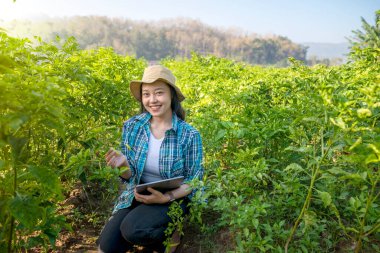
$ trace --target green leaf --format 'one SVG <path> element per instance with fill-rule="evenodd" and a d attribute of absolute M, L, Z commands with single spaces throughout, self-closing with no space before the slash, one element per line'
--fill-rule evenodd
<path fill-rule="evenodd" d="M 355 148 L 362 143 L 362 137 L 359 137 L 355 142 L 349 149 L 349 151 L 351 151 Z"/>
<path fill-rule="evenodd" d="M 0 73 L 7 73 L 11 72 L 13 67 L 17 66 L 16 62 L 14 61 L 9 57 L 5 55 L 0 55 Z"/>
<path fill-rule="evenodd" d="M 259 220 L 255 218 L 253 219 L 252 220 L 252 225 L 253 225 L 255 229 L 257 229 L 259 225 Z"/>
<path fill-rule="evenodd" d="M 119 170 L 118 174 L 121 175 L 127 171 L 131 169 L 128 167 L 120 167 Z"/>
<path fill-rule="evenodd" d="M 302 250 L 302 253 L 308 253 L 308 249 L 302 244 L 300 246 Z"/>
<path fill-rule="evenodd" d="M 371 110 L 370 110 L 367 108 L 361 108 L 357 110 L 358 117 L 360 118 L 364 118 L 372 116 L 372 114 Z"/>
<path fill-rule="evenodd" d="M 332 123 L 340 128 L 345 130 L 347 128 L 345 123 L 342 118 L 335 118 L 337 119 L 330 118 L 330 120 Z"/>
<path fill-rule="evenodd" d="M 351 182 L 356 183 L 365 182 L 366 180 L 367 174 L 350 173 L 348 173 L 345 175 L 340 177 L 341 180 L 351 180 Z"/>
<path fill-rule="evenodd" d="M 35 228 L 38 223 L 42 220 L 45 215 L 45 210 L 41 207 L 40 207 L 38 202 L 33 198 L 29 196 L 20 196 L 18 195 L 12 199 L 11 198 L 10 205 L 9 204 L 11 214 L 15 217 L 17 221 L 18 221 L 25 226 L 30 229 Z"/>
<path fill-rule="evenodd" d="M 339 175 L 341 174 L 345 175 L 349 174 L 349 173 L 338 167 L 333 167 L 333 168 L 326 170 L 329 172 L 335 175 Z"/>
<path fill-rule="evenodd" d="M 15 159 L 17 160 L 20 156 L 24 147 L 28 141 L 28 138 L 18 137 L 10 136 L 9 138 L 9 142 L 12 148 L 12 152 Z"/>
<path fill-rule="evenodd" d="M 216 141 L 220 140 L 220 139 L 224 138 L 225 135 L 227 131 L 223 129 L 220 129 L 216 135 L 215 137 Z"/>
<path fill-rule="evenodd" d="M 315 212 L 314 211 L 306 210 L 304 214 L 303 219 L 305 223 L 305 227 L 303 232 L 305 232 L 305 230 L 312 226 L 316 225 L 317 221 L 317 216 Z"/>
<path fill-rule="evenodd" d="M 244 228 L 243 231 L 244 231 L 244 235 L 246 238 L 250 238 L 249 237 L 250 232 L 248 228 Z"/>
<path fill-rule="evenodd" d="M 318 191 L 318 194 L 324 205 L 324 207 L 326 207 L 330 206 L 330 205 L 332 201 L 331 195 L 328 192 Z"/>
<path fill-rule="evenodd" d="M 288 146 L 288 147 L 284 149 L 287 151 L 293 151 L 303 153 L 310 153 L 308 152 L 312 151 L 312 147 L 302 147 Z"/>
<path fill-rule="evenodd" d="M 293 164 L 289 164 L 284 170 L 285 171 L 290 171 L 294 172 L 298 173 L 296 172 L 301 172 L 305 170 L 300 165 L 296 163 L 291 163 Z"/>
<path fill-rule="evenodd" d="M 380 152 L 378 148 L 373 144 L 368 144 L 368 147 L 372 149 L 375 154 L 379 157 L 380 157 Z"/>
<path fill-rule="evenodd" d="M 349 203 L 351 206 L 352 207 L 355 209 L 359 209 L 362 205 L 362 203 L 359 198 L 355 197 L 354 199 L 354 197 L 350 197 L 349 202 Z"/>
<path fill-rule="evenodd" d="M 304 117 L 306 118 L 302 118 L 302 121 L 308 122 L 312 122 L 319 123 L 320 121 L 320 119 L 316 117 Z"/>
<path fill-rule="evenodd" d="M 55 193 L 59 198 L 61 195 L 61 184 L 57 174 L 53 172 L 50 168 L 41 166 L 29 166 L 29 170 L 30 172 L 34 177 L 37 181 L 39 183 L 43 186 L 45 191 L 48 192 Z"/>

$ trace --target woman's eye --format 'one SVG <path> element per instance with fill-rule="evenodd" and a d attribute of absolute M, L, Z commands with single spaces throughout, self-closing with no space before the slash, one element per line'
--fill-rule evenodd
<path fill-rule="evenodd" d="M 142 95 L 145 97 L 149 96 L 149 93 L 143 93 Z"/>
<path fill-rule="evenodd" d="M 160 91 L 161 92 L 156 92 L 156 95 L 162 95 L 164 93 Z"/>

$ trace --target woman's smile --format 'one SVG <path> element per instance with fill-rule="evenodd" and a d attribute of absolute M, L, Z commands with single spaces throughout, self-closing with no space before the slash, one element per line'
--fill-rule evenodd
<path fill-rule="evenodd" d="M 149 107 L 153 110 L 157 110 L 161 108 L 161 105 L 152 105 Z"/>
<path fill-rule="evenodd" d="M 167 118 L 171 119 L 172 112 L 171 105 L 171 92 L 169 86 L 165 83 L 161 81 L 157 81 L 150 84 L 142 84 L 142 101 L 143 105 L 148 112 L 154 117 Z"/>

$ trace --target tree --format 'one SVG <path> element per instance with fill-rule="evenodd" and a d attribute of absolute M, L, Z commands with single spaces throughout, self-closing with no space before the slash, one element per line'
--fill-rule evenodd
<path fill-rule="evenodd" d="M 375 14 L 375 25 L 370 25 L 363 17 L 361 18 L 362 24 L 362 29 L 364 30 L 357 30 L 353 31 L 355 37 L 349 38 L 349 42 L 353 45 L 351 46 L 357 46 L 363 48 L 369 47 L 374 48 L 380 48 L 380 10 L 377 10 Z"/>

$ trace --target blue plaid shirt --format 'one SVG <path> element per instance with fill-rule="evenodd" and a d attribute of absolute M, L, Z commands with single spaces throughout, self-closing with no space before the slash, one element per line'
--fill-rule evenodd
<path fill-rule="evenodd" d="M 165 132 L 165 136 L 160 149 L 159 156 L 159 171 L 162 178 L 166 179 L 179 176 L 185 176 L 184 184 L 196 178 L 201 180 L 203 175 L 202 156 L 203 158 L 201 137 L 198 131 L 173 113 L 172 122 L 172 128 Z M 130 166 L 132 175 L 130 179 L 125 180 L 126 188 L 119 197 L 113 211 L 113 213 L 120 209 L 129 207 L 133 201 L 134 195 L 133 191 L 135 187 L 139 182 L 144 168 L 147 157 L 150 132 L 150 123 L 151 115 L 146 112 L 131 118 L 123 124 L 123 129 L 121 147 L 121 152 L 125 155 Z M 191 197 L 194 193 L 194 191 L 187 197 Z"/>

